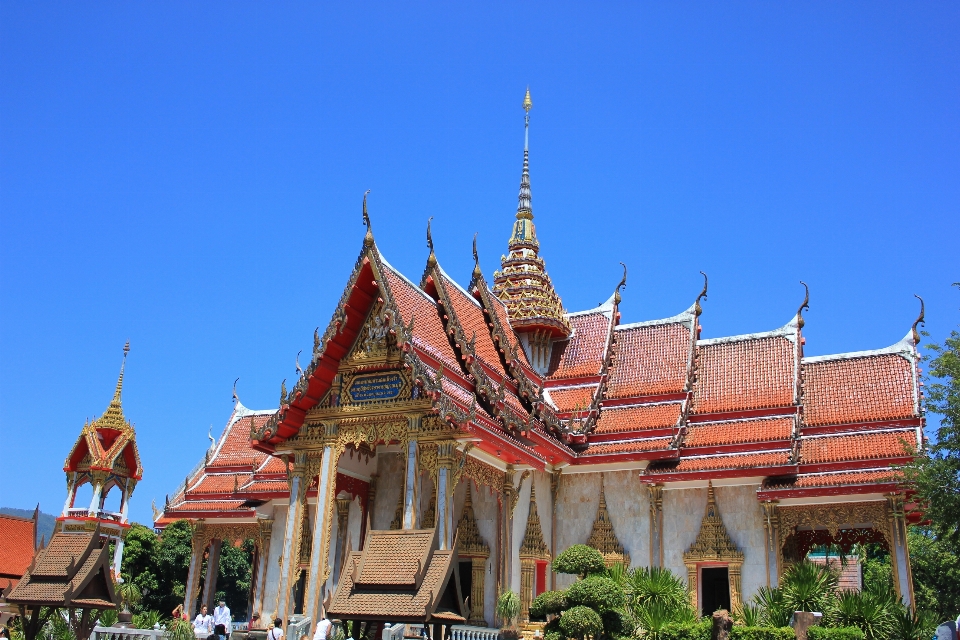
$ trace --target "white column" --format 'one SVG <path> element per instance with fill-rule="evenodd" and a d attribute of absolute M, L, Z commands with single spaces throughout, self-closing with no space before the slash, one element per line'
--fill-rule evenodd
<path fill-rule="evenodd" d="M 402 529 L 413 529 L 416 525 L 416 511 L 417 503 L 419 478 L 418 461 L 418 443 L 415 438 L 411 438 L 407 445 L 406 467 L 403 524 Z"/>
<path fill-rule="evenodd" d="M 112 569 L 114 574 L 119 581 L 124 545 L 124 539 L 119 539 L 116 543 Z"/>
<path fill-rule="evenodd" d="M 438 470 L 437 492 L 436 501 L 436 525 L 438 529 L 438 537 L 440 545 L 440 549 L 445 550 L 449 548 L 451 543 L 448 539 L 450 526 L 447 521 L 448 514 L 447 503 L 447 483 L 449 470 L 441 466 Z"/>
<path fill-rule="evenodd" d="M 122 497 L 121 512 L 120 514 L 122 523 L 126 523 L 128 520 L 128 503 L 130 496 L 130 492 L 128 489 L 129 483 L 129 479 L 127 483 L 123 488 Z"/>
<path fill-rule="evenodd" d="M 329 548 L 331 529 L 331 508 L 330 499 L 336 480 L 336 470 L 337 462 L 334 447 L 329 444 L 323 448 L 318 481 L 317 506 L 313 532 L 309 574 L 304 611 L 316 623 L 319 619 L 319 614 L 323 599 L 325 581 L 324 577 L 328 563 L 324 550 Z"/>
<path fill-rule="evenodd" d="M 281 554 L 281 563 L 278 588 L 278 606 L 277 615 L 285 621 L 284 628 L 292 607 L 289 579 L 294 567 L 298 564 L 299 558 L 294 558 L 295 543 L 300 533 L 303 506 L 301 502 L 301 489 L 304 481 L 301 457 L 305 458 L 305 454 L 297 454 L 297 461 L 290 477 L 290 500 L 285 523 L 283 544 Z"/>
<path fill-rule="evenodd" d="M 68 480 L 67 495 L 63 509 L 62 516 L 67 516 L 69 509 L 73 507 L 74 502 L 76 495 L 76 471 L 67 475 Z"/>
<path fill-rule="evenodd" d="M 97 516 L 100 507 L 103 484 L 102 481 L 98 482 L 94 480 L 92 499 L 88 511 L 88 515 L 92 517 Z"/>

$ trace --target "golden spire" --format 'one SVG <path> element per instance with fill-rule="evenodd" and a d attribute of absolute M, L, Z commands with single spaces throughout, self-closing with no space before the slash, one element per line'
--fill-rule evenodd
<path fill-rule="evenodd" d="M 532 103 L 530 90 L 528 85 L 526 92 L 522 105 L 525 112 L 529 113 L 533 105 Z"/>

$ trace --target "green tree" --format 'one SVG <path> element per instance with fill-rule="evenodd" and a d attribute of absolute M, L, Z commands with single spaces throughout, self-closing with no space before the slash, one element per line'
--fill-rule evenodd
<path fill-rule="evenodd" d="M 928 528 L 913 528 L 908 534 L 908 541 L 914 585 L 915 596 L 918 609 L 933 612 L 940 621 L 953 617 L 960 609 L 960 559 L 952 546 L 936 536 L 935 532 Z"/>
<path fill-rule="evenodd" d="M 960 549 L 960 332 L 954 329 L 943 344 L 932 344 L 927 347 L 934 355 L 928 358 L 930 367 L 925 389 L 927 411 L 940 416 L 940 423 L 936 433 L 936 439 L 930 445 L 926 456 L 921 456 L 905 470 L 907 477 L 913 484 L 933 529 L 939 537 L 949 541 L 954 550 Z M 954 284 L 960 288 L 960 283 Z"/>
<path fill-rule="evenodd" d="M 192 552 L 192 531 L 189 521 L 179 520 L 167 526 L 159 537 L 155 552 L 155 569 L 158 579 L 158 593 L 151 592 L 148 597 L 148 602 L 143 605 L 150 609 L 156 609 L 165 613 L 172 611 L 178 604 L 182 604 L 186 593 L 185 584 Z"/>
<path fill-rule="evenodd" d="M 160 584 L 155 559 L 158 537 L 153 530 L 137 523 L 133 523 L 126 537 L 121 569 L 121 573 L 124 583 L 136 585 L 143 597 L 140 602 L 146 610 L 157 608 L 152 606 L 155 598 L 150 598 L 159 592 Z"/>
<path fill-rule="evenodd" d="M 252 568 L 252 560 L 255 544 L 252 540 L 247 540 L 237 547 L 226 543 L 222 546 L 220 556 L 216 598 L 226 602 L 235 620 L 241 620 L 246 618 L 251 584 Z"/>
<path fill-rule="evenodd" d="M 585 544 L 576 544 L 557 555 L 553 563 L 553 570 L 558 573 L 573 574 L 583 578 L 590 574 L 603 572 L 605 568 L 604 558 L 599 551 Z"/>

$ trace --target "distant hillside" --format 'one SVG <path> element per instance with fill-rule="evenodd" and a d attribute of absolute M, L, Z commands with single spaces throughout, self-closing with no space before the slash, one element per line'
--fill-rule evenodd
<path fill-rule="evenodd" d="M 37 544 L 42 537 L 49 542 L 54 529 L 56 518 L 55 516 L 41 512 L 39 515 L 37 529 Z M 24 518 L 32 518 L 34 511 L 22 509 L 4 507 L 0 507 L 0 514 L 4 514 Z"/>

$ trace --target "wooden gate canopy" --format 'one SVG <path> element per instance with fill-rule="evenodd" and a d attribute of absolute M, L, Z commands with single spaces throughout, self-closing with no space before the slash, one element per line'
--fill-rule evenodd
<path fill-rule="evenodd" d="M 6 598 L 7 602 L 24 607 L 38 606 L 98 609 L 113 609 L 119 605 L 109 568 L 109 548 L 101 545 L 99 529 L 93 532 L 73 533 L 55 533 L 46 547 L 39 551 L 24 576 Z"/>
<path fill-rule="evenodd" d="M 346 562 L 328 612 L 331 617 L 362 621 L 387 621 L 395 623 L 449 624 L 463 624 L 466 620 L 466 611 L 456 570 L 457 555 L 455 550 L 439 550 L 436 529 L 415 530 L 371 530 L 367 535 L 363 551 L 351 553 Z"/>

